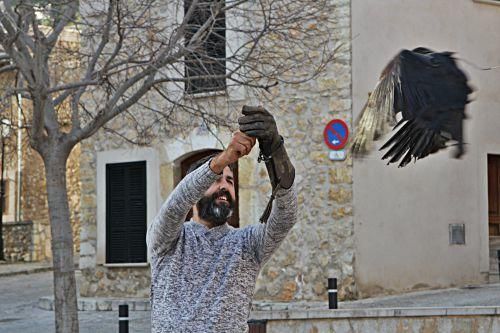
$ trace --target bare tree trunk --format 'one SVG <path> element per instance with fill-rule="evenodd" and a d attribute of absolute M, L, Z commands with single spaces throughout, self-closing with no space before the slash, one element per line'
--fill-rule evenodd
<path fill-rule="evenodd" d="M 77 305 L 76 284 L 74 268 L 72 226 L 71 228 L 66 182 L 66 163 L 69 153 L 62 152 L 59 146 L 55 148 L 56 152 L 44 157 L 46 177 L 46 181 L 51 228 L 52 240 L 51 239 L 54 273 L 55 318 L 56 333 L 78 333 L 79 329 L 78 324 L 78 312 Z"/>

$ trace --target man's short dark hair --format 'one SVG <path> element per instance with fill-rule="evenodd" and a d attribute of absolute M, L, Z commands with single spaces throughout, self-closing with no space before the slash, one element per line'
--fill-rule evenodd
<path fill-rule="evenodd" d="M 207 156 L 201 158 L 192 163 L 188 169 L 186 175 L 189 174 L 197 169 L 209 160 L 213 158 L 217 155 L 223 151 L 217 151 Z M 229 165 L 230 170 L 234 173 L 237 167 L 237 163 L 236 162 Z"/>

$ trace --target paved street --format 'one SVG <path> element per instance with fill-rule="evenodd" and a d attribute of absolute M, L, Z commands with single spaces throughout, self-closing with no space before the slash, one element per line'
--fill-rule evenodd
<path fill-rule="evenodd" d="M 381 297 L 345 303 L 345 308 L 395 308 L 418 307 L 459 307 L 482 306 L 500 306 L 500 283 L 477 286 L 473 286 L 461 288 L 454 288 L 439 290 L 435 290 L 415 292 L 400 295 Z"/>
<path fill-rule="evenodd" d="M 40 296 L 52 295 L 52 272 L 44 272 L 35 274 L 10 276 L 0 277 L 0 333 L 27 333 L 54 332 L 54 312 L 39 309 L 36 305 Z M 118 312 L 98 312 L 84 311 L 79 313 L 80 327 L 80 333 L 107 333 L 118 332 Z M 150 313 L 146 311 L 139 311 L 135 312 L 130 312 L 130 333 L 150 332 Z"/>
<path fill-rule="evenodd" d="M 52 295 L 52 272 L 40 272 L 31 274 L 21 274 L 9 276 L 0 276 L 0 333 L 23 333 L 54 332 L 54 312 L 42 310 L 37 307 L 39 297 Z M 415 292 L 403 295 L 383 297 L 343 303 L 338 304 L 340 309 L 371 308 L 439 307 L 474 306 L 500 306 L 500 283 L 488 285 L 440 290 Z M 118 332 L 117 311 L 80 311 L 79 315 L 80 323 L 80 333 L 109 333 Z M 130 313 L 130 333 L 150 332 L 150 311 L 135 311 Z M 287 304 L 287 307 L 302 308 L 304 304 L 297 303 L 295 304 Z M 320 302 L 315 307 L 326 308 L 326 303 Z"/>

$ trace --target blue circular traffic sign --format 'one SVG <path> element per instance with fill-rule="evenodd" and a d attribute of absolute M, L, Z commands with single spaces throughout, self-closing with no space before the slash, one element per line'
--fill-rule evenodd
<path fill-rule="evenodd" d="M 342 149 L 346 145 L 348 138 L 349 134 L 349 130 L 347 124 L 343 120 L 339 119 L 333 119 L 326 125 L 323 134 L 325 143 L 330 149 L 334 150 L 338 150 Z"/>

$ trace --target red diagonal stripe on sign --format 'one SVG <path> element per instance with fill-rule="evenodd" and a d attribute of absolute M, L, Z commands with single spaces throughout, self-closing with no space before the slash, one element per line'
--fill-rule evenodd
<path fill-rule="evenodd" d="M 347 139 L 347 136 L 343 136 L 338 132 L 337 132 L 333 126 L 335 124 L 331 124 L 330 127 L 330 129 L 333 135 L 338 136 L 336 137 L 340 140 L 340 144 L 337 145 L 342 145 L 346 143 Z"/>

